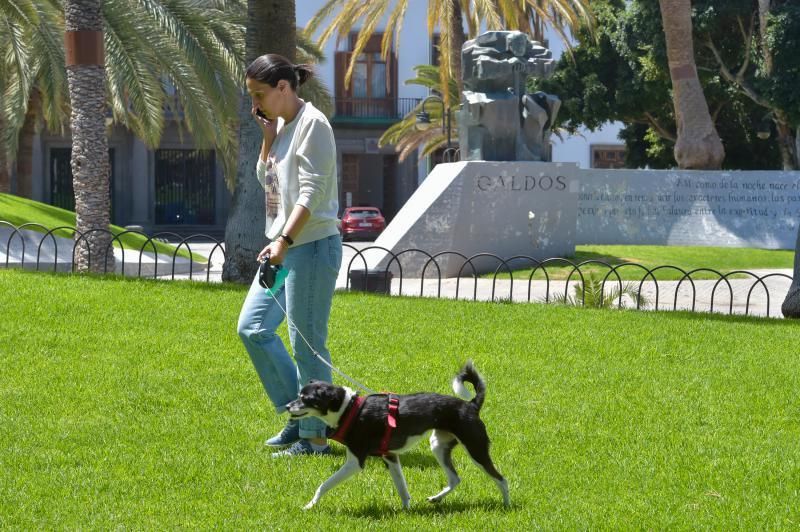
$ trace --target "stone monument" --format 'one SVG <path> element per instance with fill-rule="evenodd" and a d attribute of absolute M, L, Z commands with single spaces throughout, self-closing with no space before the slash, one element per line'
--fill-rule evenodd
<path fill-rule="evenodd" d="M 557 97 L 543 93 L 527 94 L 525 89 L 527 77 L 549 75 L 554 64 L 549 50 L 518 31 L 491 31 L 465 43 L 462 49 L 462 61 L 464 88 L 459 116 L 459 138 L 461 162 L 438 164 L 399 212 L 375 243 L 395 254 L 411 249 L 419 249 L 431 255 L 448 251 L 457 252 L 467 257 L 480 253 L 489 253 L 504 259 L 520 255 L 541 259 L 574 254 L 579 185 L 576 164 L 548 163 L 551 125 L 560 105 Z M 465 259 L 453 253 L 436 258 L 436 265 L 428 264 L 424 277 L 467 275 L 494 271 L 500 264 L 496 259 L 482 258 L 464 267 Z M 423 252 L 403 253 L 400 260 L 403 277 L 418 277 L 429 260 Z M 390 254 L 367 252 L 364 257 L 370 270 L 385 270 L 391 259 Z M 359 268 L 360 260 L 354 260 L 353 268 Z M 398 274 L 396 260 L 391 270 Z"/>

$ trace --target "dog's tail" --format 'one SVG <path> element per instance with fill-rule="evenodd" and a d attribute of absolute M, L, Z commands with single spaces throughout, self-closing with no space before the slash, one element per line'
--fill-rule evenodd
<path fill-rule="evenodd" d="M 464 366 L 459 374 L 453 379 L 452 386 L 455 393 L 466 400 L 470 399 L 471 395 L 464 385 L 465 381 L 471 383 L 475 390 L 475 395 L 471 401 L 480 410 L 484 401 L 486 389 L 485 383 L 470 359 Z"/>

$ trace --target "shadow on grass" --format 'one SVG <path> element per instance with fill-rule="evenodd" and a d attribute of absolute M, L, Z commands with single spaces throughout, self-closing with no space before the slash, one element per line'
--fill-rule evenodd
<path fill-rule="evenodd" d="M 397 514 L 421 516 L 444 516 L 480 510 L 494 512 L 504 512 L 516 510 L 516 505 L 512 503 L 511 507 L 505 507 L 497 494 L 497 500 L 468 501 L 458 500 L 458 495 L 455 491 L 443 501 L 438 503 L 431 503 L 423 498 L 412 498 L 410 507 L 407 511 L 402 509 L 399 499 L 395 492 L 393 500 L 385 503 L 367 505 L 353 510 L 332 512 L 336 514 L 360 518 L 380 518 Z"/>
<path fill-rule="evenodd" d="M 76 279 L 84 279 L 95 282 L 140 283 L 169 283 L 173 286 L 183 289 L 208 291 L 213 292 L 245 292 L 249 289 L 250 283 L 242 284 L 230 282 L 210 283 L 205 281 L 206 272 L 193 272 L 194 280 L 183 279 L 172 280 L 168 278 L 136 277 L 123 276 L 112 273 L 79 273 L 44 271 L 46 270 L 34 271 L 17 268 L 0 268 L 0 271 L 12 271 L 24 275 L 32 275 L 45 276 L 49 278 L 59 277 L 66 278 L 71 276 Z"/>
<path fill-rule="evenodd" d="M 428 451 L 423 451 L 424 442 L 419 442 L 420 448 L 418 451 L 412 451 L 400 456 L 400 461 L 403 468 L 410 469 L 419 469 L 440 468 L 434 456 Z M 334 444 L 330 446 L 332 451 L 331 456 L 344 458 L 346 455 L 345 446 L 338 444 Z M 385 467 L 380 457 L 376 456 L 369 456 L 365 465 L 368 467 L 372 465 Z"/>
<path fill-rule="evenodd" d="M 767 325 L 781 327 L 796 327 L 800 326 L 800 320 L 784 319 L 780 316 L 772 315 L 769 317 L 738 314 L 728 314 L 704 312 L 694 312 L 686 310 L 680 310 L 676 311 L 668 310 L 658 310 L 659 313 L 675 319 L 696 321 L 701 320 L 711 320 L 730 323 L 749 324 Z M 634 312 L 639 312 L 641 311 L 630 310 Z"/>

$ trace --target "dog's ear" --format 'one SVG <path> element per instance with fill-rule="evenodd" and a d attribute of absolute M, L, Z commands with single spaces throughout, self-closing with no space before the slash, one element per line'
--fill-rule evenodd
<path fill-rule="evenodd" d="M 344 388 L 338 387 L 332 387 L 328 390 L 329 406 L 329 410 L 334 411 L 338 411 L 341 407 L 346 395 Z"/>

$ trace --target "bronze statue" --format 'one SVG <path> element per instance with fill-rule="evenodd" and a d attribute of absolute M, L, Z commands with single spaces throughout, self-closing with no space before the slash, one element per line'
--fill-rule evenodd
<path fill-rule="evenodd" d="M 550 160 L 548 145 L 552 124 L 560 106 L 560 101 L 556 96 L 540 92 L 526 95 L 525 86 L 528 76 L 544 77 L 552 72 L 554 61 L 549 50 L 520 31 L 491 31 L 465 43 L 462 49 L 463 90 L 459 121 L 460 153 L 461 160 L 480 160 L 503 161 L 525 160 L 544 161 Z"/>

